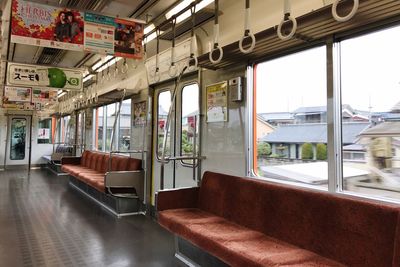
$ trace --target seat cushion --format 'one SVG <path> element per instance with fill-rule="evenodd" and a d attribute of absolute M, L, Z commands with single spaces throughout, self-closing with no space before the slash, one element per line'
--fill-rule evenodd
<path fill-rule="evenodd" d="M 73 176 L 77 177 L 79 173 L 86 171 L 89 171 L 90 169 L 86 167 L 79 165 L 73 165 L 65 164 L 67 165 L 62 165 L 62 171 L 63 171 Z"/>
<path fill-rule="evenodd" d="M 310 251 L 305 250 L 268 236 L 264 234 L 239 225 L 229 221 L 223 218 L 198 209 L 177 209 L 159 212 L 159 223 L 167 229 L 186 239 L 232 266 L 338 266 L 344 266 L 344 265 L 318 255 Z"/>

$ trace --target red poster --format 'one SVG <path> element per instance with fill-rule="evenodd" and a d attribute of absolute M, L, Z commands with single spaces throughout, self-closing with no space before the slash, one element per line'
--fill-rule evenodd
<path fill-rule="evenodd" d="M 59 8 L 22 0 L 12 0 L 12 14 L 11 41 L 17 43 L 41 46 L 55 48 L 80 51 L 83 50 L 84 33 L 84 26 L 83 13 L 79 11 L 63 8 Z"/>
<path fill-rule="evenodd" d="M 142 44 L 144 24 L 133 21 L 116 18 L 115 21 L 116 26 L 115 30 L 114 49 L 114 55 L 118 57 L 122 57 L 138 59 L 142 59 L 143 55 L 143 48 Z"/>

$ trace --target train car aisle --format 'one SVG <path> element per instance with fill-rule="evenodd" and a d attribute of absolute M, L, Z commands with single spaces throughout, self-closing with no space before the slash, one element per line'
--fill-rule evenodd
<path fill-rule="evenodd" d="M 0 171 L 0 266 L 7 266 L 171 266 L 176 266 L 174 259 L 174 244 L 173 237 L 154 222 L 144 216 L 136 216 L 120 219 L 113 217 L 69 187 L 66 178 L 56 177 L 45 170 L 32 170 L 29 176 L 26 171 Z"/>

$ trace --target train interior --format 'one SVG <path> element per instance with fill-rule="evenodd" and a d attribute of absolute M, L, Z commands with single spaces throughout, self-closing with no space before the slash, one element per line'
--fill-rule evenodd
<path fill-rule="evenodd" d="M 1 0 L 0 65 L 1 100 L 0 119 L 0 266 L 364 266 L 379 267 L 400 265 L 400 2 L 393 0 L 163 0 Z"/>

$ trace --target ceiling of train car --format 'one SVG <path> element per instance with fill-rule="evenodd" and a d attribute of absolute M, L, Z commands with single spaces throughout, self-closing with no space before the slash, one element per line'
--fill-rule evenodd
<path fill-rule="evenodd" d="M 83 10 L 89 10 L 116 17 L 129 17 L 151 22 L 163 19 L 164 12 L 176 4 L 179 0 L 94 0 L 31 0 L 29 1 L 56 6 L 61 6 Z M 83 52 L 69 51 L 51 48 L 47 48 L 18 44 L 11 44 L 8 55 L 9 61 L 32 64 L 55 65 L 62 67 L 89 67 L 100 59 L 102 55 L 94 55 Z"/>

